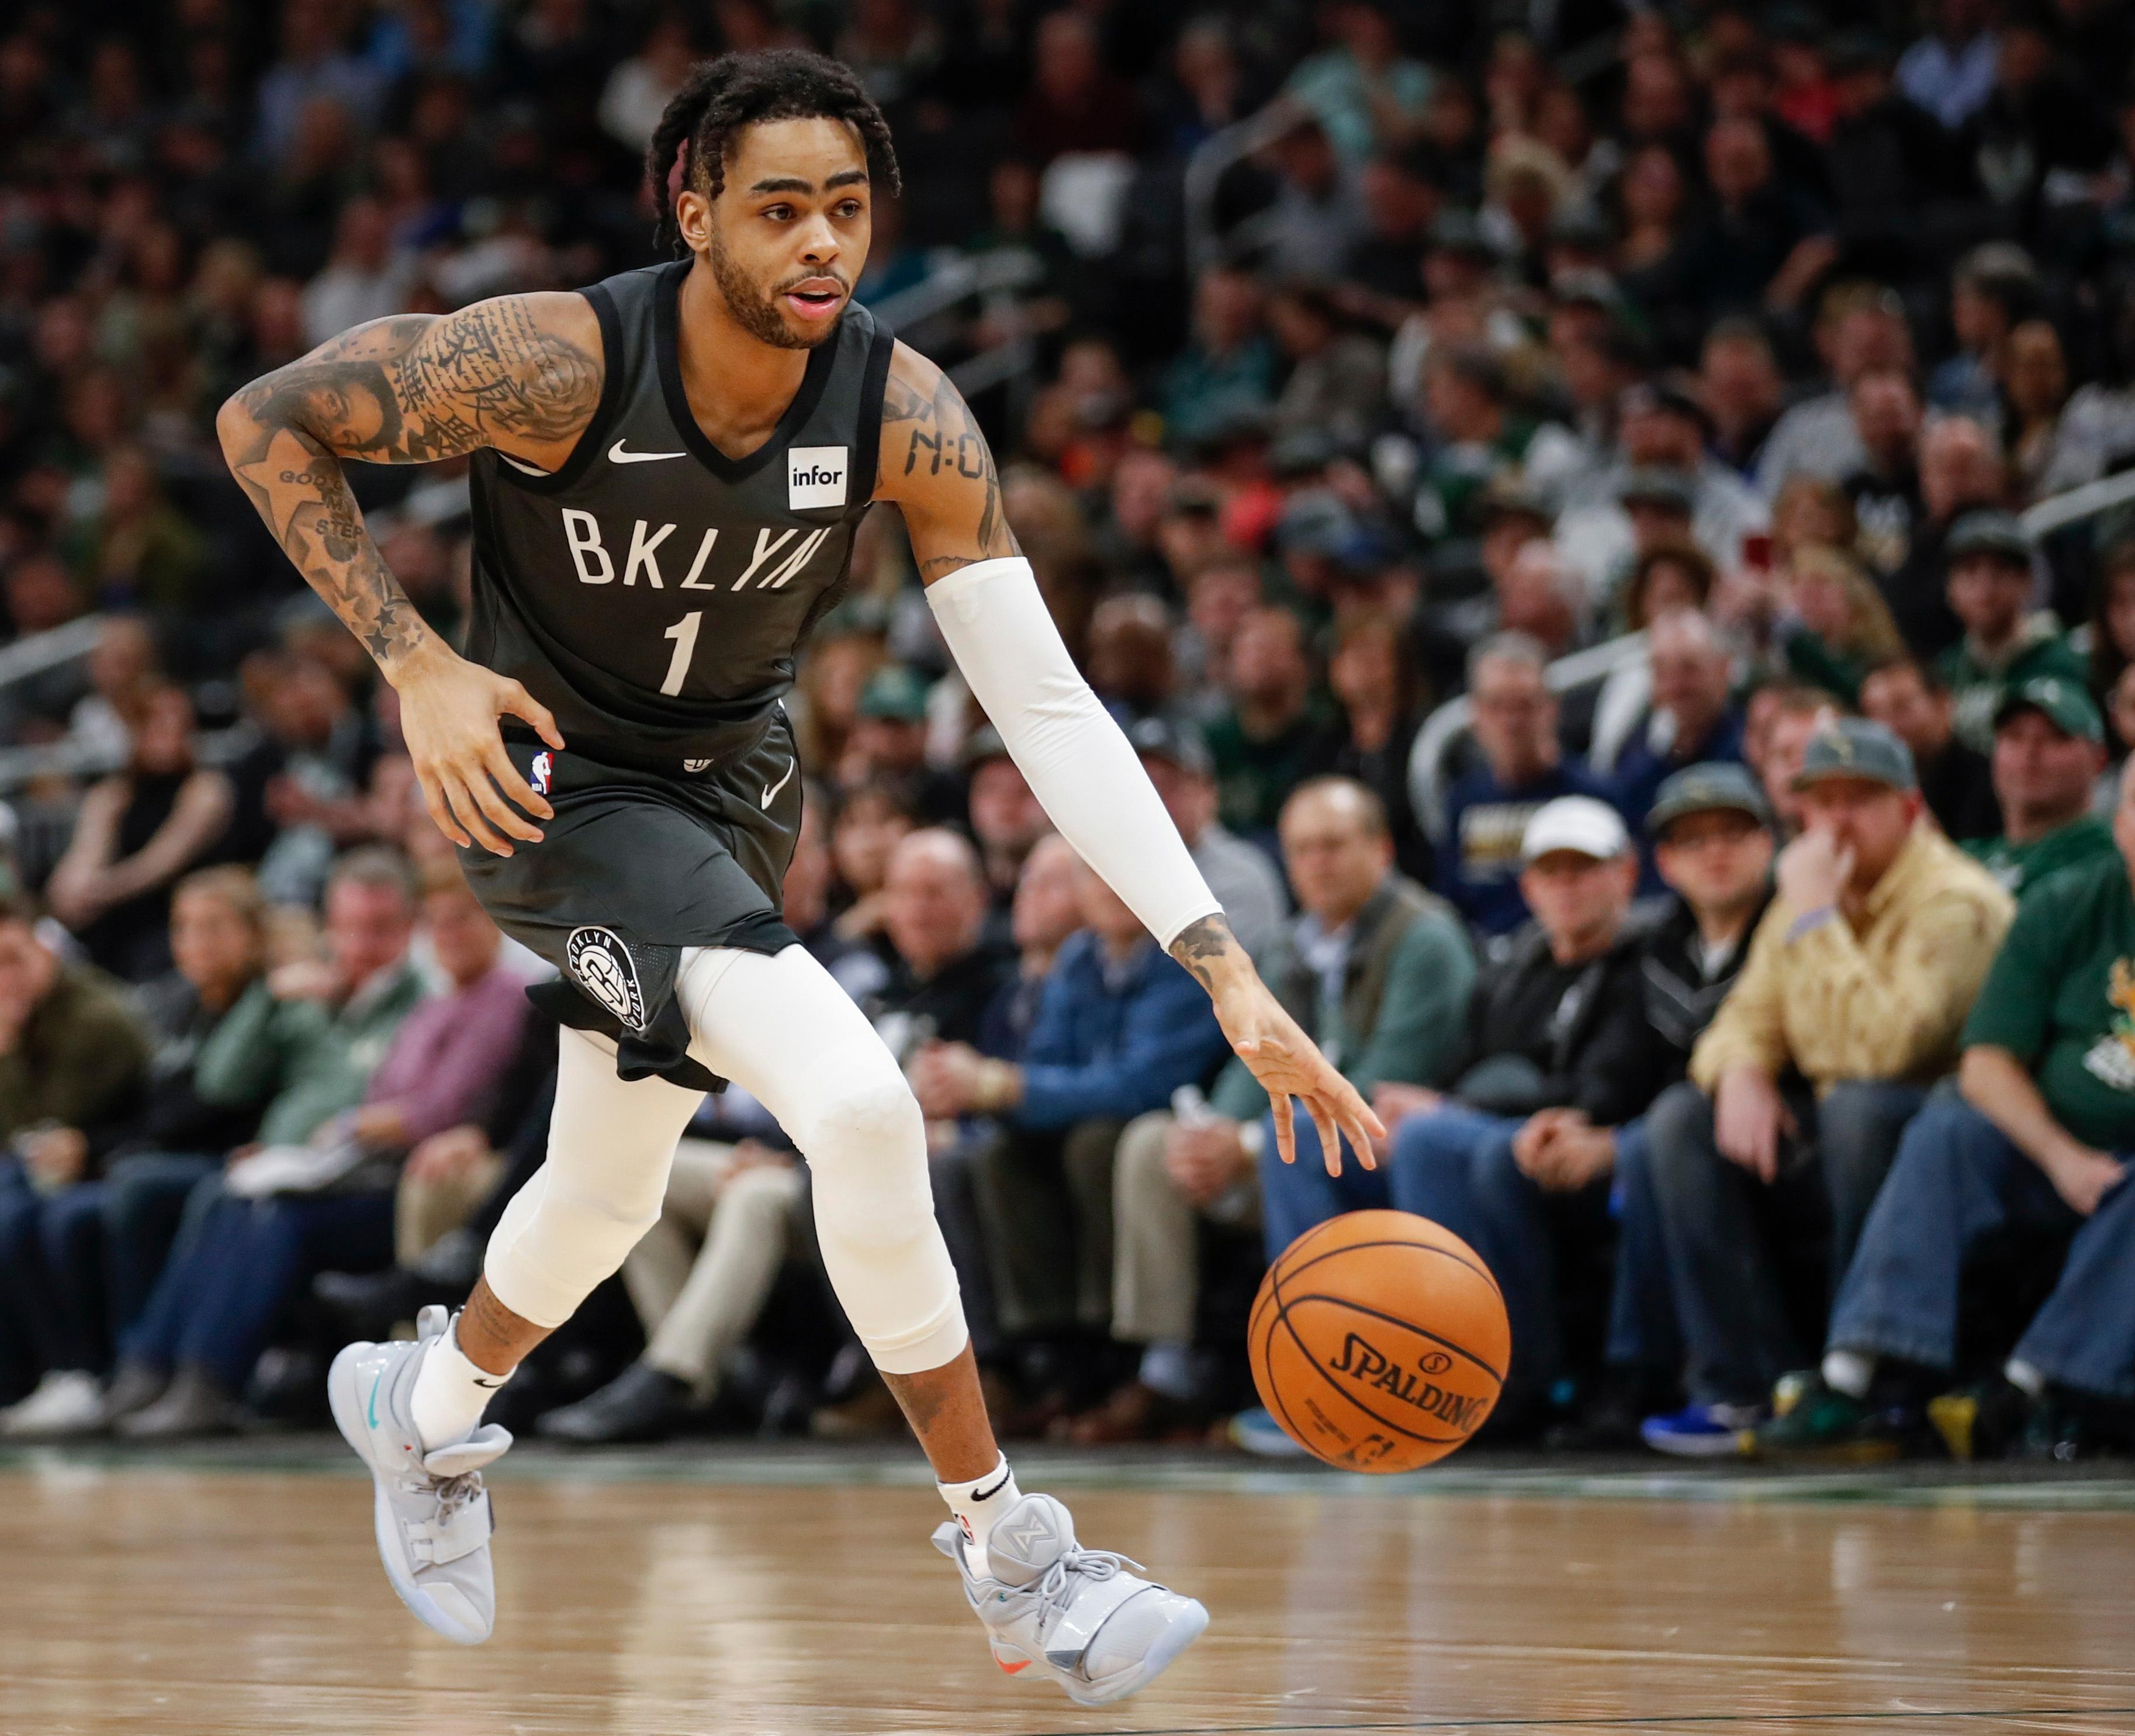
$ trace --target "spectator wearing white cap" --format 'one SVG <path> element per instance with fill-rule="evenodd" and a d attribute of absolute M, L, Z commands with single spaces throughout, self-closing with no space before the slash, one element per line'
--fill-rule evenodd
<path fill-rule="evenodd" d="M 1484 967 L 1471 1001 L 1464 1062 L 1446 1093 L 1385 1083 L 1374 1092 L 1374 1106 L 1392 1132 L 1387 1181 L 1392 1205 L 1441 1222 L 1477 1247 L 1498 1277 L 1508 1303 L 1513 1348 L 1500 1423 L 1517 1432 L 1546 1422 L 1548 1394 L 1563 1371 L 1554 1242 L 1558 1235 L 1584 1246 L 1610 1241 L 1611 1147 L 1592 1142 L 1556 1142 L 1558 1111 L 1574 1111 L 1583 1125 L 1614 1128 L 1637 1117 L 1667 1079 L 1666 1064 L 1644 1015 L 1641 933 L 1626 920 L 1639 876 L 1639 858 L 1617 811 L 1592 797 L 1568 796 L 1546 803 L 1527 824 L 1519 883 L 1534 919 L 1515 936 L 1503 959 Z"/>
<path fill-rule="evenodd" d="M 1793 1331 L 1781 1254 L 1797 1268 L 1843 1273 L 1905 1127 L 1934 1083 L 1957 1064 L 1958 1034 L 2014 910 L 2010 895 L 1921 818 L 1923 804 L 1909 750 L 1882 725 L 1848 718 L 1826 722 L 1810 739 L 1792 783 L 1801 799 L 1805 829 L 1778 858 L 1776 896 L 1759 925 L 1741 975 L 1691 1055 L 1690 1080 L 1664 1093 L 1648 1118 L 1653 1173 L 1687 1356 L 1688 1407 L 1646 1423 L 1648 1443 L 1678 1456 L 1729 1455 L 1740 1450 L 1779 1374 L 1808 1360 Z"/>

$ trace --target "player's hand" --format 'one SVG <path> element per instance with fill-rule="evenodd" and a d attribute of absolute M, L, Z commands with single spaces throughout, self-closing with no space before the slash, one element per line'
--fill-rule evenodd
<path fill-rule="evenodd" d="M 553 818 L 553 807 L 520 776 L 506 753 L 497 725 L 500 717 L 512 715 L 530 724 L 553 749 L 565 745 L 551 715 L 517 681 L 468 662 L 433 638 L 406 659 L 394 680 L 400 700 L 402 730 L 428 811 L 443 834 L 459 846 L 475 843 L 502 857 L 514 854 L 511 839 L 538 843 L 545 834 L 506 803 L 543 819 Z"/>
<path fill-rule="evenodd" d="M 1285 1164 L 1296 1161 L 1292 1097 L 1302 1102 L 1318 1132 L 1325 1166 L 1330 1176 L 1341 1173 L 1341 1138 L 1346 1137 L 1363 1167 L 1376 1168 L 1375 1142 L 1385 1137 L 1385 1127 L 1353 1085 L 1333 1066 L 1255 973 L 1213 992 L 1214 1009 L 1226 1038 L 1270 1096 L 1279 1156 Z"/>

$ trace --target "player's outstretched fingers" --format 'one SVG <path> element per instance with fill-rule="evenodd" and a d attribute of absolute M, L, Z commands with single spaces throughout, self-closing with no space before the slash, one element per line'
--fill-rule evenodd
<path fill-rule="evenodd" d="M 1270 1103 L 1278 1155 L 1285 1165 L 1295 1164 L 1296 1153 L 1292 1104 L 1287 1093 L 1278 1089 L 1270 1092 Z"/>
<path fill-rule="evenodd" d="M 509 803 L 545 820 L 554 817 L 551 804 L 531 788 L 514 766 L 499 739 L 492 738 L 484 753 L 482 769 Z M 511 835 L 530 842 L 541 841 L 544 835 L 538 827 L 516 814 L 510 814 Z"/>
<path fill-rule="evenodd" d="M 419 785 L 426 809 L 440 833 L 456 846 L 465 847 L 470 846 L 472 841 L 453 815 L 435 778 L 419 772 Z"/>
<path fill-rule="evenodd" d="M 1342 1151 L 1339 1128 L 1331 1113 L 1316 1095 L 1305 1099 L 1321 1144 L 1324 1167 L 1330 1176 L 1339 1176 L 1342 1166 Z"/>

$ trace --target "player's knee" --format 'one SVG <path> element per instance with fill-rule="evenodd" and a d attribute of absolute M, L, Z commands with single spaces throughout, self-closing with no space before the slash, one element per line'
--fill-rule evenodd
<path fill-rule="evenodd" d="M 909 1088 L 893 1064 L 828 1070 L 832 1080 L 821 1094 L 800 1143 L 815 1176 L 816 1213 L 823 1234 L 860 1245 L 894 1246 L 923 1233 L 932 1223 L 932 1205 L 926 1156 L 924 1120 Z"/>

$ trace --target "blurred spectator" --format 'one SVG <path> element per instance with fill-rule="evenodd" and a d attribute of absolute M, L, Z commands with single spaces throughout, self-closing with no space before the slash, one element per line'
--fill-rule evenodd
<path fill-rule="evenodd" d="M 1301 903 L 1284 956 L 1270 962 L 1268 979 L 1285 1006 L 1362 1091 L 1388 1080 L 1417 1085 L 1443 1084 L 1459 1055 L 1474 962 L 1460 921 L 1446 905 L 1396 872 L 1382 812 L 1368 790 L 1348 779 L 1329 778 L 1302 784 L 1285 806 L 1281 828 L 1285 861 Z M 1302 1201 L 1307 1190 L 1339 1186 L 1325 1176 L 1301 1121 L 1296 1167 L 1279 1165 L 1267 1096 L 1241 1060 L 1228 1062 L 1205 1103 L 1186 1100 L 1135 1122 L 1120 1143 L 1113 1303 L 1115 1336 L 1146 1346 L 1137 1378 L 1083 1427 L 1088 1438 L 1116 1438 L 1156 1428 L 1201 1398 L 1189 1359 L 1198 1299 L 1197 1221 L 1206 1217 L 1236 1233 L 1250 1231 L 1261 1213 L 1255 1161 Z M 1360 1172 L 1351 1157 L 1342 1188 Z"/>
<path fill-rule="evenodd" d="M 1986 102 L 1993 87 L 1997 43 L 1989 25 L 1990 8 L 1980 0 L 1936 0 L 1930 10 L 1932 28 L 1909 47 L 1896 64 L 1896 83 L 1905 95 L 1953 133 L 1963 126 Z"/>
<path fill-rule="evenodd" d="M 2041 287 L 2037 272 L 2026 252 L 2012 242 L 1987 242 L 1962 258 L 1952 275 L 1949 308 L 1957 352 L 1929 370 L 1926 396 L 1936 409 L 1985 420 L 1998 415 L 2000 390 L 1997 364 L 2009 334 L 2036 301 Z"/>
<path fill-rule="evenodd" d="M 356 325 L 404 310 L 416 277 L 414 259 L 395 248 L 385 207 L 375 198 L 357 197 L 342 206 L 336 228 L 333 250 L 324 269 L 307 284 L 302 298 L 305 341 L 314 347 Z"/>
<path fill-rule="evenodd" d="M 1902 657 L 1872 669 L 1860 684 L 1860 707 L 1864 715 L 1892 731 L 1911 752 L 1925 807 L 1948 836 L 1958 842 L 1997 837 L 2003 827 L 1990 760 L 1954 737 L 1953 701 L 1947 689 L 1925 664 Z"/>
<path fill-rule="evenodd" d="M 1707 616 L 1693 609 L 1676 609 L 1661 615 L 1647 627 L 1647 661 L 1650 674 L 1651 699 L 1643 722 L 1634 730 L 1614 770 L 1615 804 L 1629 821 L 1641 826 L 1661 784 L 1678 770 L 1694 764 L 1740 763 L 1742 756 L 1744 714 L 1731 701 L 1731 657 Z"/>
<path fill-rule="evenodd" d="M 1109 1325 L 1112 1276 L 1114 1150 L 1126 1122 L 1169 1101 L 1175 1089 L 1206 1080 L 1227 1050 L 1206 997 L 1095 873 L 1077 860 L 1074 868 L 1084 929 L 1061 947 L 1040 995 L 1036 1019 L 1015 1061 L 987 1058 L 969 1045 L 941 1042 L 921 1052 L 910 1069 L 914 1090 L 930 1119 L 985 1114 L 1001 1122 L 1001 1136 L 976 1150 L 973 1180 L 1000 1326 L 1010 1337 L 1065 1339 L 1103 1333 Z M 1079 1373 L 1070 1368 L 1063 1377 L 1072 1391 Z"/>
<path fill-rule="evenodd" d="M 2113 852 L 2109 827 L 2090 812 L 2095 783 L 2104 765 L 2104 724 L 2096 706 L 2082 686 L 2044 676 L 2007 688 L 1994 714 L 1992 769 L 1994 789 L 2006 823 L 2001 836 L 1968 841 L 1963 847 L 2021 903 L 2056 873 Z"/>
<path fill-rule="evenodd" d="M 208 599 L 200 593 L 207 549 L 199 529 L 169 503 L 153 459 L 140 447 L 119 444 L 104 455 L 95 507 L 75 518 L 60 539 L 77 576 L 105 608 L 148 607 L 167 620 L 199 613 Z"/>
<path fill-rule="evenodd" d="M 1786 1245 L 1842 1273 L 1906 1124 L 1955 1059 L 1956 1035 L 2012 914 L 2009 896 L 1920 818 L 1923 806 L 1905 744 L 1873 722 L 1831 722 L 1813 737 L 1797 777 L 1807 827 L 1777 861 L 1778 895 L 1760 922 L 1742 974 L 1692 1055 L 1691 1080 L 1665 1093 L 1648 1118 L 1653 1178 L 1688 1357 L 1689 1407 L 1647 1423 L 1648 1444 L 1682 1456 L 1734 1452 L 1739 1432 L 1755 1422 L 1779 1374 L 1799 1361 L 1768 1231 L 1788 1226 Z M 1798 1073 L 1813 1098 L 1788 1082 Z"/>
<path fill-rule="evenodd" d="M 889 861 L 897 844 L 918 824 L 917 815 L 899 793 L 878 786 L 861 786 L 838 800 L 831 824 L 830 853 L 836 872 L 839 895 L 834 927 L 839 939 L 849 943 L 868 941 L 881 933 L 885 914 L 884 889 Z"/>
<path fill-rule="evenodd" d="M 1524 635 L 1506 633 L 1483 641 L 1470 657 L 1468 681 L 1474 739 L 1482 763 L 1457 776 L 1447 790 L 1435 885 L 1469 923 L 1486 936 L 1508 934 L 1528 919 L 1519 884 L 1521 841 L 1533 814 L 1548 802 L 1569 794 L 1600 795 L 1602 788 L 1580 763 L 1566 761 L 1556 737 L 1558 704 L 1542 679 L 1547 660 L 1541 647 Z"/>
<path fill-rule="evenodd" d="M 956 779 L 927 764 L 928 712 L 927 684 L 914 671 L 899 663 L 879 668 L 863 688 L 838 773 L 840 783 L 850 790 L 869 787 L 897 789 L 917 815 L 932 824 L 962 820 L 966 805 L 965 792 Z"/>
<path fill-rule="evenodd" d="M 1329 45 L 1297 65 L 1285 84 L 1285 96 L 1315 115 L 1344 156 L 1353 162 L 1362 161 L 1373 148 L 1403 144 L 1421 129 L 1421 117 L 1435 87 L 1430 69 L 1402 56 L 1394 21 L 1376 0 L 1338 0 L 1320 10 L 1320 22 Z"/>
<path fill-rule="evenodd" d="M 1755 321 L 1737 318 L 1716 322 L 1707 332 L 1702 347 L 1698 384 L 1703 405 L 1712 423 L 1711 450 L 1745 478 L 1754 476 L 1761 452 L 1784 406 L 1784 382 L 1769 341 Z"/>
<path fill-rule="evenodd" d="M 1262 328 L 1262 298 L 1254 279 L 1234 267 L 1216 266 L 1202 272 L 1194 287 L 1193 339 L 1164 371 L 1159 397 L 1167 443 L 1183 449 L 1265 413 L 1274 400 L 1280 354 Z"/>
<path fill-rule="evenodd" d="M 1954 727 L 1959 738 L 1982 752 L 1992 751 L 1994 715 L 2006 689 L 2041 677 L 2055 677 L 2081 687 L 2089 672 L 2050 612 L 2031 612 L 2033 542 L 2019 521 L 2007 513 L 1980 510 L 1956 521 L 1946 542 L 1949 607 L 1964 628 L 1964 638 L 1940 657 L 1937 671 L 1954 700 Z"/>
<path fill-rule="evenodd" d="M 92 961 L 114 975 L 137 983 L 158 974 L 170 964 L 169 911 L 172 887 L 189 870 L 211 859 L 229 830 L 235 800 L 230 781 L 222 772 L 198 764 L 192 704 L 182 688 L 162 685 L 136 697 L 128 764 L 123 771 L 95 784 L 85 797 L 71 841 L 46 884 L 46 898 L 53 915 L 70 927 Z"/>
<path fill-rule="evenodd" d="M 1300 281 L 1281 289 L 1269 303 L 1270 325 L 1290 364 L 1289 376 L 1272 410 L 1272 426 L 1278 434 L 1320 430 L 1339 444 L 1360 445 L 1377 430 L 1384 412 L 1387 366 L 1384 347 L 1367 335 L 1343 327 L 1328 288 L 1310 281 Z"/>
<path fill-rule="evenodd" d="M 148 1038 L 114 983 L 89 966 L 64 963 L 37 936 L 34 911 L 18 892 L 0 896 L 0 1136 L 8 1145 L 0 1161 L 0 1393 L 19 1400 L 35 1383 L 38 1404 L 31 1412 L 9 1414 L 10 1433 L 27 1418 L 41 1424 L 94 1399 L 93 1379 L 85 1392 L 84 1372 L 103 1361 L 90 1323 L 77 1319 L 49 1273 L 67 1247 L 94 1225 L 96 1205 L 90 1188 L 111 1134 L 137 1107 L 146 1081 Z"/>
<path fill-rule="evenodd" d="M 1015 121 L 1015 145 L 1024 154 L 1043 166 L 1065 153 L 1130 153 L 1141 142 L 1142 122 L 1133 90 L 1104 66 L 1095 27 L 1080 12 L 1063 10 L 1045 16 L 1035 32 L 1030 90 L 1023 98 Z"/>
<path fill-rule="evenodd" d="M 1387 811 L 1399 868 L 1412 878 L 1428 879 L 1431 856 L 1408 801 L 1408 767 L 1416 736 L 1426 715 L 1425 696 L 1406 632 L 1390 615 L 1372 613 L 1354 614 L 1339 628 L 1329 667 L 1329 684 L 1343 720 L 1331 737 L 1325 770 L 1360 782 L 1373 792 Z"/>
<path fill-rule="evenodd" d="M 1271 959 L 1289 904 L 1283 884 L 1266 852 L 1240 839 L 1220 822 L 1213 759 L 1197 732 L 1151 716 L 1130 725 L 1128 737 L 1199 870 L 1220 903 L 1239 942 L 1257 963 Z"/>
<path fill-rule="evenodd" d="M 1837 1291 L 1819 1370 L 1799 1389 L 1790 1414 L 1759 1431 L 1758 1447 L 1772 1453 L 1883 1443 L 1919 1421 L 1919 1400 L 1960 1377 L 1958 1322 L 1970 1259 L 1995 1232 L 2023 1225 L 2066 1239 L 2055 1284 L 2000 1368 L 1925 1406 L 1953 1457 L 1992 1458 L 2021 1451 L 2066 1461 L 2095 1444 L 2099 1421 L 2135 1397 L 2135 1341 L 2129 1339 L 2125 1280 L 2135 1249 L 2135 1189 L 2127 1186 L 2124 1154 L 2135 1142 L 2128 1098 L 2135 1075 L 2126 1034 L 2135 926 L 2129 861 L 2135 859 L 2135 778 L 2126 779 L 2113 827 L 2119 847 L 2058 877 L 2055 897 L 2029 901 L 2019 912 L 1965 1025 L 1958 1091 L 1938 1091 L 1910 1127 Z"/>
<path fill-rule="evenodd" d="M 1895 371 L 1876 371 L 1863 375 L 1853 386 L 1850 396 L 1853 424 L 1866 462 L 1841 482 L 1852 505 L 1857 529 L 1852 551 L 1877 575 L 1889 575 L 1903 566 L 1910 551 L 1912 530 L 1921 508 L 1918 470 L 1918 444 L 1921 424 L 1921 409 L 1911 379 Z"/>
<path fill-rule="evenodd" d="M 411 1146 L 486 1113 L 517 1047 L 527 1014 L 520 980 L 498 965 L 501 938 L 453 863 L 438 863 L 424 884 L 420 906 L 446 989 L 428 998 L 405 954 L 414 914 L 404 866 L 389 855 L 354 852 L 336 867 L 327 906 L 333 960 L 283 967 L 248 996 L 211 1039 L 197 1079 L 202 1094 L 227 1099 L 273 1096 L 260 1126 L 260 1147 L 240 1150 L 196 1225 L 177 1250 L 123 1346 L 134 1384 L 145 1389 L 144 1371 L 167 1373 L 170 1383 L 160 1397 L 119 1418 L 119 1430 L 131 1439 L 169 1438 L 227 1430 L 253 1365 L 289 1297 L 327 1264 L 359 1273 L 392 1262 L 395 1176 Z M 358 1102 L 336 1106 L 355 1087 Z"/>
<path fill-rule="evenodd" d="M 1223 683 L 1228 704 L 1204 732 L 1218 788 L 1220 817 L 1231 830 L 1249 837 L 1271 832 L 1287 794 L 1319 757 L 1327 727 L 1313 700 L 1313 670 L 1302 621 L 1288 609 L 1270 607 L 1253 610 L 1241 623 L 1234 638 Z"/>
<path fill-rule="evenodd" d="M 1092 689 L 1117 714 L 1132 719 L 1169 710 L 1175 691 L 1171 618 L 1162 602 L 1147 594 L 1132 594 L 1106 599 L 1092 613 L 1085 662 Z"/>
<path fill-rule="evenodd" d="M 1951 611 L 1947 596 L 1948 538 L 1957 520 L 1974 510 L 1999 507 L 2007 492 L 2007 471 L 1994 438 L 1984 425 L 1965 416 L 1931 418 L 1920 435 L 1919 466 L 1920 513 L 1915 521 L 1905 560 L 1893 573 L 1878 577 L 1896 624 L 1915 657 L 1937 656 L 1962 638 L 1963 627 Z"/>
<path fill-rule="evenodd" d="M 1368 222 L 1353 167 L 1344 162 L 1319 122 L 1302 117 L 1268 148 L 1267 158 L 1276 177 L 1276 192 L 1272 206 L 1256 220 L 1256 230 L 1264 242 L 1266 264 L 1278 280 L 1324 278 L 1333 263 L 1344 259 L 1367 232 Z"/>
<path fill-rule="evenodd" d="M 1050 822 L 997 733 L 989 725 L 975 732 L 966 744 L 963 767 L 968 786 L 967 817 L 970 832 L 977 844 L 995 907 L 1004 910 L 1014 895 L 1022 867 L 1032 848 L 1051 831 Z"/>
<path fill-rule="evenodd" d="M 1614 1127 L 1639 1115 L 1666 1079 L 1643 1016 L 1643 942 L 1624 923 L 1639 876 L 1638 860 L 1618 812 L 1592 798 L 1566 797 L 1542 807 L 1528 823 L 1521 849 L 1521 891 L 1536 919 L 1479 978 L 1461 1067 L 1446 1092 L 1382 1084 L 1373 1104 L 1392 1132 L 1384 1190 L 1396 1208 L 1419 1213 L 1455 1229 L 1501 1275 L 1514 1336 L 1501 1425 L 1518 1432 L 1535 1426 L 1563 1364 L 1544 1190 L 1555 1194 L 1569 1239 L 1605 1237 L 1610 1189 L 1599 1142 L 1582 1146 L 1576 1159 L 1555 1147 L 1561 1122 L 1546 1112 L 1568 1108 L 1593 1127 Z M 1276 1183 L 1268 1179 L 1271 1255 L 1313 1220 L 1276 1209 Z"/>
<path fill-rule="evenodd" d="M 1870 671 L 1902 657 L 1905 649 L 1881 595 L 1856 560 L 1837 548 L 1812 545 L 1795 550 L 1784 571 L 1785 605 L 1775 628 L 1788 671 L 1799 680 L 1827 691 L 1850 707 L 1858 703 L 1861 685 Z"/>
<path fill-rule="evenodd" d="M 1788 410 L 1774 428 L 1760 460 L 1757 479 L 1760 492 L 1770 501 L 1797 472 L 1837 482 L 1862 468 L 1866 458 L 1856 428 L 1850 395 L 1854 386 L 1870 371 L 1913 372 L 1914 351 L 1903 306 L 1891 292 L 1870 286 L 1830 292 L 1813 332 L 1817 349 L 1831 379 L 1830 389 Z"/>

